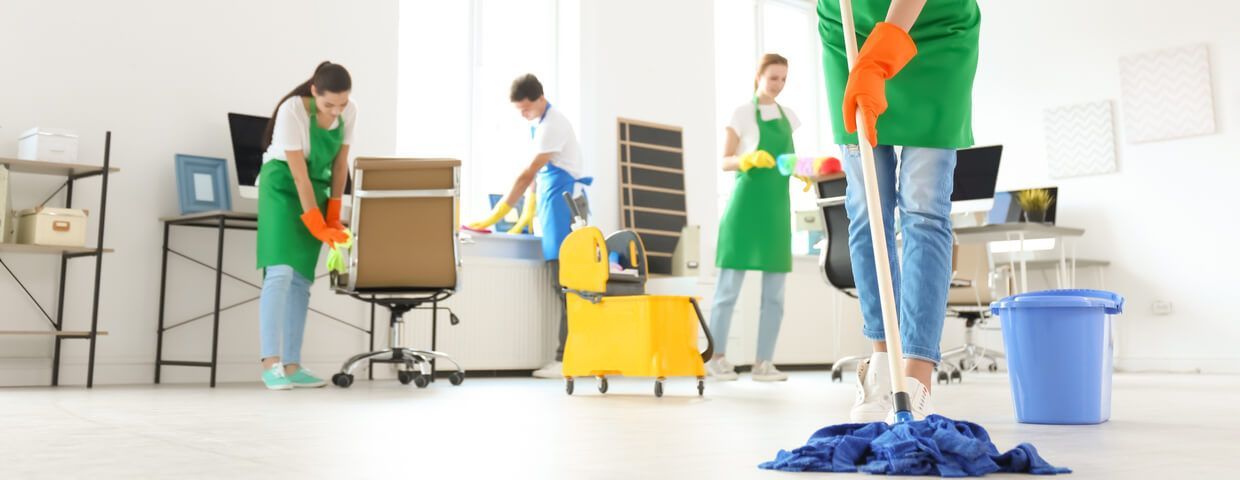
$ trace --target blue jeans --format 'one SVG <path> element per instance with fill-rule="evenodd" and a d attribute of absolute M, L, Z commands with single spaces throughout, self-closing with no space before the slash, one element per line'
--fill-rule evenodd
<path fill-rule="evenodd" d="M 267 266 L 260 296 L 260 340 L 261 358 L 280 357 L 283 364 L 299 364 L 302 344 L 309 303 L 311 281 L 305 278 L 288 265 Z"/>
<path fill-rule="evenodd" d="M 905 356 L 938 363 L 940 359 L 940 343 L 946 311 L 946 303 L 951 274 L 952 237 L 950 214 L 956 153 L 954 149 L 903 147 L 900 153 L 898 173 L 894 146 L 880 145 L 874 149 L 876 174 L 881 195 L 881 203 L 893 283 Z M 840 146 L 844 154 L 843 167 L 847 177 L 846 208 L 849 219 L 849 249 L 864 322 L 863 333 L 869 340 L 880 341 L 885 339 L 870 225 L 861 170 L 860 151 L 856 145 Z M 894 223 L 894 213 L 898 208 L 903 246 L 901 271 L 897 259 Z"/>
<path fill-rule="evenodd" d="M 759 333 L 756 360 L 760 362 L 772 360 L 784 311 L 784 293 L 787 273 L 762 272 L 762 295 L 759 322 Z M 722 356 L 725 352 L 734 308 L 741 290 L 746 270 L 720 269 L 711 315 L 710 331 L 715 341 L 715 353 Z"/>

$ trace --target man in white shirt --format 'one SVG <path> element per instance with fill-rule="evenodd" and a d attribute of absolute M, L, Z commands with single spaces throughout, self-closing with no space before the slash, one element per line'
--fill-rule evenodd
<path fill-rule="evenodd" d="M 567 319 L 564 294 L 559 283 L 559 249 L 565 237 L 571 232 L 572 216 L 570 208 L 563 197 L 564 193 L 573 194 L 578 183 L 589 185 L 593 179 L 582 176 L 581 149 L 572 126 L 561 111 L 552 107 L 545 97 L 542 85 L 534 75 L 526 74 L 514 80 L 510 93 L 510 100 L 524 118 L 530 121 L 530 132 L 533 149 L 533 158 L 513 183 L 513 187 L 486 220 L 469 225 L 471 229 L 480 230 L 491 226 L 504 217 L 527 190 L 532 194 L 527 195 L 523 215 L 512 231 L 519 232 L 532 223 L 542 239 L 543 253 L 551 272 L 552 283 L 560 302 L 560 329 L 559 342 L 554 361 L 533 373 L 538 378 L 561 378 L 563 353 L 567 334 Z"/>

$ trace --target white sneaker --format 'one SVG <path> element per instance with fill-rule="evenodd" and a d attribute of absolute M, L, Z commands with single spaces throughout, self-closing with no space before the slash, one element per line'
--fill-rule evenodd
<path fill-rule="evenodd" d="M 563 379 L 563 363 L 559 361 L 553 361 L 532 373 L 532 376 L 536 378 L 551 379 Z"/>
<path fill-rule="evenodd" d="M 890 374 L 886 352 L 874 352 L 868 360 L 860 364 L 857 371 L 858 379 L 855 402 L 850 412 L 850 420 L 855 423 L 868 423 L 884 421 L 892 409 Z"/>
<path fill-rule="evenodd" d="M 735 367 L 727 361 L 725 357 L 717 357 L 712 359 L 705 364 L 707 376 L 716 381 L 735 381 L 739 377 L 735 370 Z"/>
<path fill-rule="evenodd" d="M 753 381 L 768 382 L 785 381 L 789 378 L 787 374 L 776 369 L 772 361 L 763 361 L 755 363 L 751 373 Z"/>
<path fill-rule="evenodd" d="M 905 387 L 909 393 L 911 411 L 914 421 L 924 420 L 926 416 L 935 413 L 931 400 L 931 394 L 928 388 L 915 378 L 911 377 L 905 377 Z M 895 424 L 895 411 L 890 411 L 886 418 L 886 422 L 890 424 Z"/>

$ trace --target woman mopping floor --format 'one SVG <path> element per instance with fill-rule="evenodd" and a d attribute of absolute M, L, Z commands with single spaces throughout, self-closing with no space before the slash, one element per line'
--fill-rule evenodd
<path fill-rule="evenodd" d="M 858 472 L 908 475 L 973 476 L 996 472 L 1068 473 L 1043 461 L 1031 445 L 1023 444 L 1001 456 L 982 427 L 932 414 L 928 380 L 936 362 L 950 276 L 951 235 L 949 216 L 956 147 L 971 145 L 970 92 L 977 61 L 977 38 L 980 16 L 975 0 L 939 1 L 926 8 L 926 0 L 862 1 L 855 17 L 850 0 L 819 0 L 819 14 L 833 111 L 839 112 L 836 139 L 845 145 L 850 250 L 863 310 L 866 336 L 875 342 L 875 355 L 859 369 L 858 399 L 850 414 L 854 422 L 872 422 L 829 426 L 813 434 L 807 444 L 790 452 L 782 451 L 762 468 L 790 471 Z M 894 249 L 893 212 L 899 207 L 904 238 L 904 279 L 901 283 Z M 869 33 L 858 56 L 853 18 Z M 898 182 L 894 145 L 902 145 Z M 887 80 L 892 84 L 890 115 L 879 119 L 888 109 Z M 861 130 L 856 141 L 843 135 Z"/>

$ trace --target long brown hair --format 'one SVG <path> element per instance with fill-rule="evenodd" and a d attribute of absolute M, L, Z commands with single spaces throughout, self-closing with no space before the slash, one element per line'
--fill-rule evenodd
<path fill-rule="evenodd" d="M 781 65 L 786 67 L 788 66 L 788 62 L 786 58 L 776 53 L 768 53 L 763 55 L 760 61 L 759 66 L 755 75 L 754 84 L 754 91 L 757 91 L 760 79 L 767 68 L 773 65 Z"/>
<path fill-rule="evenodd" d="M 312 84 L 320 94 L 331 92 L 336 93 L 347 92 L 351 90 L 351 76 L 343 66 L 325 60 L 317 66 L 311 78 L 296 87 L 278 102 L 264 131 L 262 146 L 264 152 L 270 145 L 272 140 L 275 122 L 280 106 L 286 101 L 294 96 L 301 97 L 312 95 Z"/>

